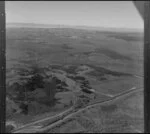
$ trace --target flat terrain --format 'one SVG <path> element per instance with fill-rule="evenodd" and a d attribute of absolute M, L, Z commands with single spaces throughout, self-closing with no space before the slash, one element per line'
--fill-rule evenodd
<path fill-rule="evenodd" d="M 106 101 L 122 93 L 134 90 L 143 89 L 143 34 L 138 32 L 114 32 L 67 28 L 45 28 L 9 27 L 6 32 L 7 38 L 6 54 L 7 82 L 7 123 L 13 125 L 15 130 L 20 129 L 30 124 L 38 124 L 36 123 L 44 124 L 47 118 L 51 125 L 58 121 L 51 121 L 58 119 L 58 115 L 67 110 L 78 110 L 88 105 L 94 104 L 94 103 Z M 136 92 L 112 102 L 101 106 L 96 106 L 78 114 L 69 121 L 57 129 L 51 131 L 60 132 L 130 132 L 143 132 L 143 92 Z M 120 119 L 120 123 L 116 121 Z M 53 79 L 55 76 L 55 82 Z M 31 132 L 30 129 L 27 130 Z"/>

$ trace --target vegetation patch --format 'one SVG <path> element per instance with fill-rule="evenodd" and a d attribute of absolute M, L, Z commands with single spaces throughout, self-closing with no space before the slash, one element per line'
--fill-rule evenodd
<path fill-rule="evenodd" d="M 99 53 L 103 54 L 113 59 L 118 60 L 116 59 L 123 60 L 131 60 L 131 58 L 127 56 L 121 54 L 117 52 L 110 50 L 111 49 L 99 48 L 101 49 L 97 49 L 96 52 Z"/>
<path fill-rule="evenodd" d="M 102 76 L 106 75 L 110 75 L 118 77 L 123 76 L 131 76 L 131 74 L 121 72 L 113 71 L 110 70 L 105 68 L 91 65 L 89 65 L 90 67 L 94 69 L 94 71 L 91 71 L 86 74 L 88 74 L 94 76 L 98 76 L 96 77 L 101 76 L 103 79 L 104 77 Z"/>

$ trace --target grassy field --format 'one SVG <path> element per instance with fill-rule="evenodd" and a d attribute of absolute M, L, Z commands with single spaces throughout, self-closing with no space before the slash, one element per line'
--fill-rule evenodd
<path fill-rule="evenodd" d="M 49 132 L 58 132 L 67 133 L 73 129 L 75 133 L 79 133 L 81 131 L 87 133 L 91 132 L 91 133 L 95 132 L 96 133 L 140 133 L 144 132 L 144 122 L 143 117 L 144 119 L 143 106 L 143 91 L 139 92 L 133 93 L 120 99 L 113 101 L 104 105 L 94 107 L 84 111 L 75 116 L 71 117 L 69 121 L 63 125 L 61 125 L 58 129 L 57 127 Z"/>

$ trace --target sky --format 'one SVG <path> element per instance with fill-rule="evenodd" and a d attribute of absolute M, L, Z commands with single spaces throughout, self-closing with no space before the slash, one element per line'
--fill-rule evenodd
<path fill-rule="evenodd" d="M 47 24 L 74 25 L 79 26 L 77 25 L 106 27 L 119 28 L 130 28 L 143 29 L 144 27 L 144 23 L 140 15 L 132 2 L 133 1 L 6 1 L 6 22 L 9 23 L 13 22 L 22 23 L 32 23 Z"/>

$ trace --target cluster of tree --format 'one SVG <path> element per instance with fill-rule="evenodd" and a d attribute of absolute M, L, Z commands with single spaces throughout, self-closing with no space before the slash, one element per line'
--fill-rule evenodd
<path fill-rule="evenodd" d="M 50 102 L 54 101 L 56 92 L 56 87 L 57 83 L 56 82 L 56 78 L 52 78 L 46 81 L 45 81 L 43 76 L 38 67 L 34 66 L 32 68 L 32 72 L 30 72 L 30 75 L 31 77 L 19 80 L 10 86 L 9 89 L 13 90 L 15 93 L 15 97 L 12 99 L 16 102 L 19 103 L 20 108 L 21 108 L 23 113 L 26 114 L 28 114 L 28 103 L 31 102 L 32 99 L 33 101 L 35 96 L 32 97 L 34 98 L 28 98 L 28 93 L 40 88 L 41 90 L 45 91 L 47 96 L 47 100 Z M 23 81 L 25 82 L 22 82 Z M 9 91 L 8 92 L 9 94 Z"/>
<path fill-rule="evenodd" d="M 85 106 L 90 102 L 90 98 L 88 98 L 88 97 L 84 95 L 80 95 L 79 97 L 78 95 L 78 98 L 76 102 L 75 103 L 74 108 L 76 109 L 81 108 Z"/>
<path fill-rule="evenodd" d="M 86 80 L 82 82 L 81 85 L 81 89 L 90 89 L 91 88 L 90 84 L 88 80 Z"/>

